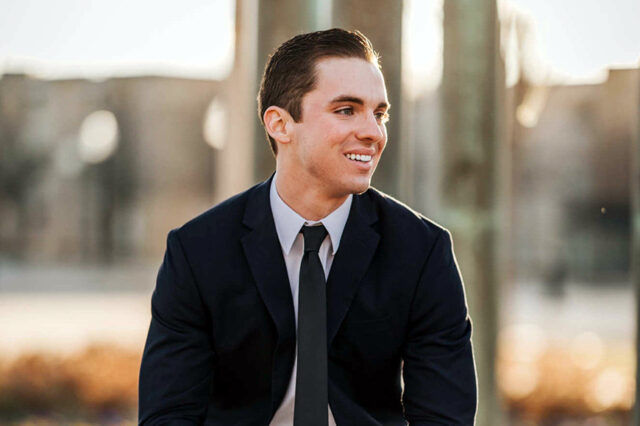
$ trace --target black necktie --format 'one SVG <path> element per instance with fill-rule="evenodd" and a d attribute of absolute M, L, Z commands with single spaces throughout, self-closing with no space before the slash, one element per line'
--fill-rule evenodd
<path fill-rule="evenodd" d="M 319 226 L 303 226 L 301 231 L 304 237 L 304 254 L 301 263 L 299 285 L 298 320 L 298 349 L 296 387 L 294 415 L 294 426 L 327 426 L 328 422 L 327 354 L 326 325 L 326 285 L 324 272 L 318 254 L 319 247 L 327 234 L 326 228 Z"/>

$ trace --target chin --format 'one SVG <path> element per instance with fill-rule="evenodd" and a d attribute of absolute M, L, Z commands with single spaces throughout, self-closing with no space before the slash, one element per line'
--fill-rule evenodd
<path fill-rule="evenodd" d="M 366 179 L 365 181 L 364 179 L 360 181 L 352 182 L 348 185 L 349 191 L 349 193 L 354 194 L 361 194 L 365 192 L 369 189 L 370 185 L 370 179 Z"/>

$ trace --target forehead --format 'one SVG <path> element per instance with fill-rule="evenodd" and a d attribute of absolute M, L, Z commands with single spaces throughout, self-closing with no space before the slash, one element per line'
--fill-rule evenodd
<path fill-rule="evenodd" d="M 370 62 L 359 58 L 350 58 L 331 57 L 320 59 L 316 64 L 316 81 L 315 88 L 305 96 L 311 101 L 326 102 L 339 96 L 350 96 L 360 98 L 367 104 L 377 105 L 381 103 L 388 103 L 386 89 L 383 76 L 379 68 Z"/>

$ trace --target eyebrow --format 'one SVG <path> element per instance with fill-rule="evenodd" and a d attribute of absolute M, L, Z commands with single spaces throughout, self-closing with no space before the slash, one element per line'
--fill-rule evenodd
<path fill-rule="evenodd" d="M 346 95 L 342 95 L 335 98 L 330 101 L 331 104 L 335 103 L 346 102 L 354 103 L 360 105 L 364 105 L 364 101 L 360 98 L 352 96 Z M 384 108 L 388 110 L 391 106 L 389 103 L 385 102 L 380 102 L 376 108 Z"/>

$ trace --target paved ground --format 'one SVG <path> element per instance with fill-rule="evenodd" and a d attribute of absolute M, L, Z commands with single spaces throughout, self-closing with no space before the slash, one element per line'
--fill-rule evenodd
<path fill-rule="evenodd" d="M 2 357 L 12 356 L 25 351 L 50 351 L 60 353 L 72 352 L 92 342 L 108 342 L 142 350 L 150 317 L 150 297 L 154 284 L 158 265 L 132 265 L 120 267 L 64 267 L 58 266 L 23 269 L 15 266 L 0 265 L 0 345 Z M 620 284 L 604 288 L 568 283 L 563 294 L 550 295 L 538 283 L 516 283 L 501 292 L 501 328 L 516 324 L 531 324 L 547 337 L 554 339 L 570 338 L 586 331 L 594 332 L 605 341 L 633 342 L 635 330 L 635 296 L 630 286 Z"/>
<path fill-rule="evenodd" d="M 155 279 L 161 260 L 156 263 L 141 264 L 137 263 L 127 264 L 95 266 L 77 265 L 36 265 L 27 267 L 5 262 L 0 261 L 0 293 L 12 293 L 16 292 L 27 293 L 56 293 L 127 292 L 142 292 L 151 291 L 155 283 Z"/>
<path fill-rule="evenodd" d="M 97 293 L 13 293 L 0 295 L 0 346 L 3 358 L 12 357 L 24 352 L 49 352 L 63 355 L 77 351 L 91 343 L 113 343 L 136 350 L 142 350 L 150 318 L 150 295 L 145 293 Z"/>
<path fill-rule="evenodd" d="M 43 351 L 64 354 L 76 351 L 91 343 L 113 343 L 137 350 L 142 349 L 150 319 L 150 298 L 155 282 L 158 265 L 123 265 L 116 267 L 61 266 L 57 265 L 22 268 L 14 265 L 0 264 L 0 355 L 7 359 L 24 352 Z"/>
<path fill-rule="evenodd" d="M 566 284 L 563 295 L 550 295 L 545 287 L 532 282 L 514 283 L 512 288 L 504 291 L 501 306 L 502 326 L 526 323 L 538 326 L 551 338 L 558 339 L 570 337 L 585 331 L 589 331 L 597 334 L 606 341 L 633 341 L 635 337 L 635 299 L 635 294 L 630 284 L 618 283 L 604 287 L 573 283 Z"/>

